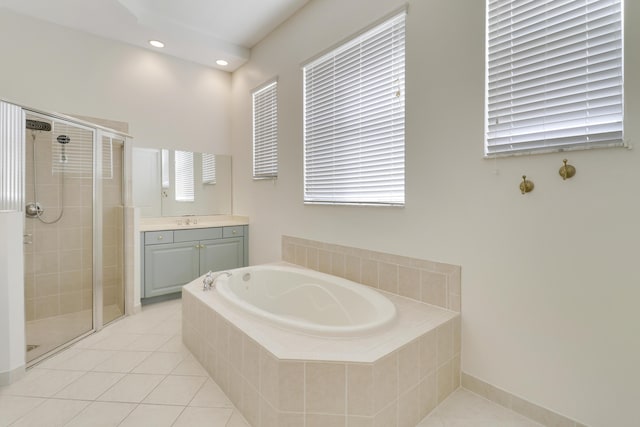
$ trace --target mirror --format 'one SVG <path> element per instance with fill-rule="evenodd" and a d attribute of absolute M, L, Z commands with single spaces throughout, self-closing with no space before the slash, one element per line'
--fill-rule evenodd
<path fill-rule="evenodd" d="M 141 209 L 141 216 L 146 217 L 195 215 L 215 215 L 232 213 L 231 179 L 231 156 L 175 150 L 146 149 L 133 147 L 133 194 L 134 204 Z"/>

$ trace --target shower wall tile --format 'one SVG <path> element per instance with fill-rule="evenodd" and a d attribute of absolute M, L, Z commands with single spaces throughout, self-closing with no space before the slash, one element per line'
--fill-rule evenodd
<path fill-rule="evenodd" d="M 39 274 L 35 276 L 35 298 L 39 298 L 55 296 L 60 293 L 59 278 L 58 273 L 54 273 L 52 274 Z"/>
<path fill-rule="evenodd" d="M 65 314 L 77 312 L 82 311 L 82 292 L 73 292 L 71 293 L 64 293 L 60 294 L 60 314 Z"/>
<path fill-rule="evenodd" d="M 282 236 L 282 253 L 283 261 L 299 265 L 308 268 L 346 278 L 372 287 L 458 312 L 461 310 L 461 267 L 454 265 L 413 258 L 309 240 L 288 236 Z"/>
<path fill-rule="evenodd" d="M 35 318 L 38 319 L 55 316 L 60 314 L 59 303 L 59 295 L 53 296 L 35 299 Z"/>

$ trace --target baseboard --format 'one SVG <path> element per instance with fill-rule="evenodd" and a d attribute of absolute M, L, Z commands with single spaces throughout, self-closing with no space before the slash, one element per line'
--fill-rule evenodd
<path fill-rule="evenodd" d="M 511 410 L 532 420 L 547 426 L 587 427 L 587 426 L 564 416 L 525 400 L 517 396 L 496 387 L 464 372 L 461 374 L 461 383 L 462 387 L 483 397 L 495 403 Z"/>
<path fill-rule="evenodd" d="M 4 386 L 9 385 L 19 380 L 24 377 L 27 368 L 23 365 L 10 371 L 0 372 L 0 386 Z"/>

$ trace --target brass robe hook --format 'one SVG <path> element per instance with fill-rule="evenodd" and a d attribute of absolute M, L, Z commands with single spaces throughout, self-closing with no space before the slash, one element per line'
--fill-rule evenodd
<path fill-rule="evenodd" d="M 534 187 L 534 183 L 531 181 L 526 179 L 526 175 L 522 175 L 522 181 L 519 186 L 520 190 L 523 195 L 532 191 L 533 191 Z"/>
<path fill-rule="evenodd" d="M 559 173 L 563 180 L 565 180 L 572 177 L 576 174 L 576 170 L 574 166 L 567 164 L 568 160 L 564 158 L 563 163 L 564 163 L 559 170 Z"/>

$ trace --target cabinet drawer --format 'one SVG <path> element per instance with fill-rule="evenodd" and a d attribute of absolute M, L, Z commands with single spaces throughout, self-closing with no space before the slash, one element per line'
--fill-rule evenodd
<path fill-rule="evenodd" d="M 173 243 L 174 233 L 173 231 L 155 231 L 151 232 L 145 232 L 145 236 L 144 243 L 145 245 L 149 245 L 169 243 Z"/>
<path fill-rule="evenodd" d="M 223 233 L 221 227 L 214 228 L 191 229 L 187 230 L 174 230 L 174 242 L 179 242 L 194 241 L 216 239 L 221 238 Z"/>
<path fill-rule="evenodd" d="M 232 226 L 228 227 L 223 227 L 223 237 L 225 238 L 243 236 L 244 232 L 244 227 L 242 226 Z"/>

